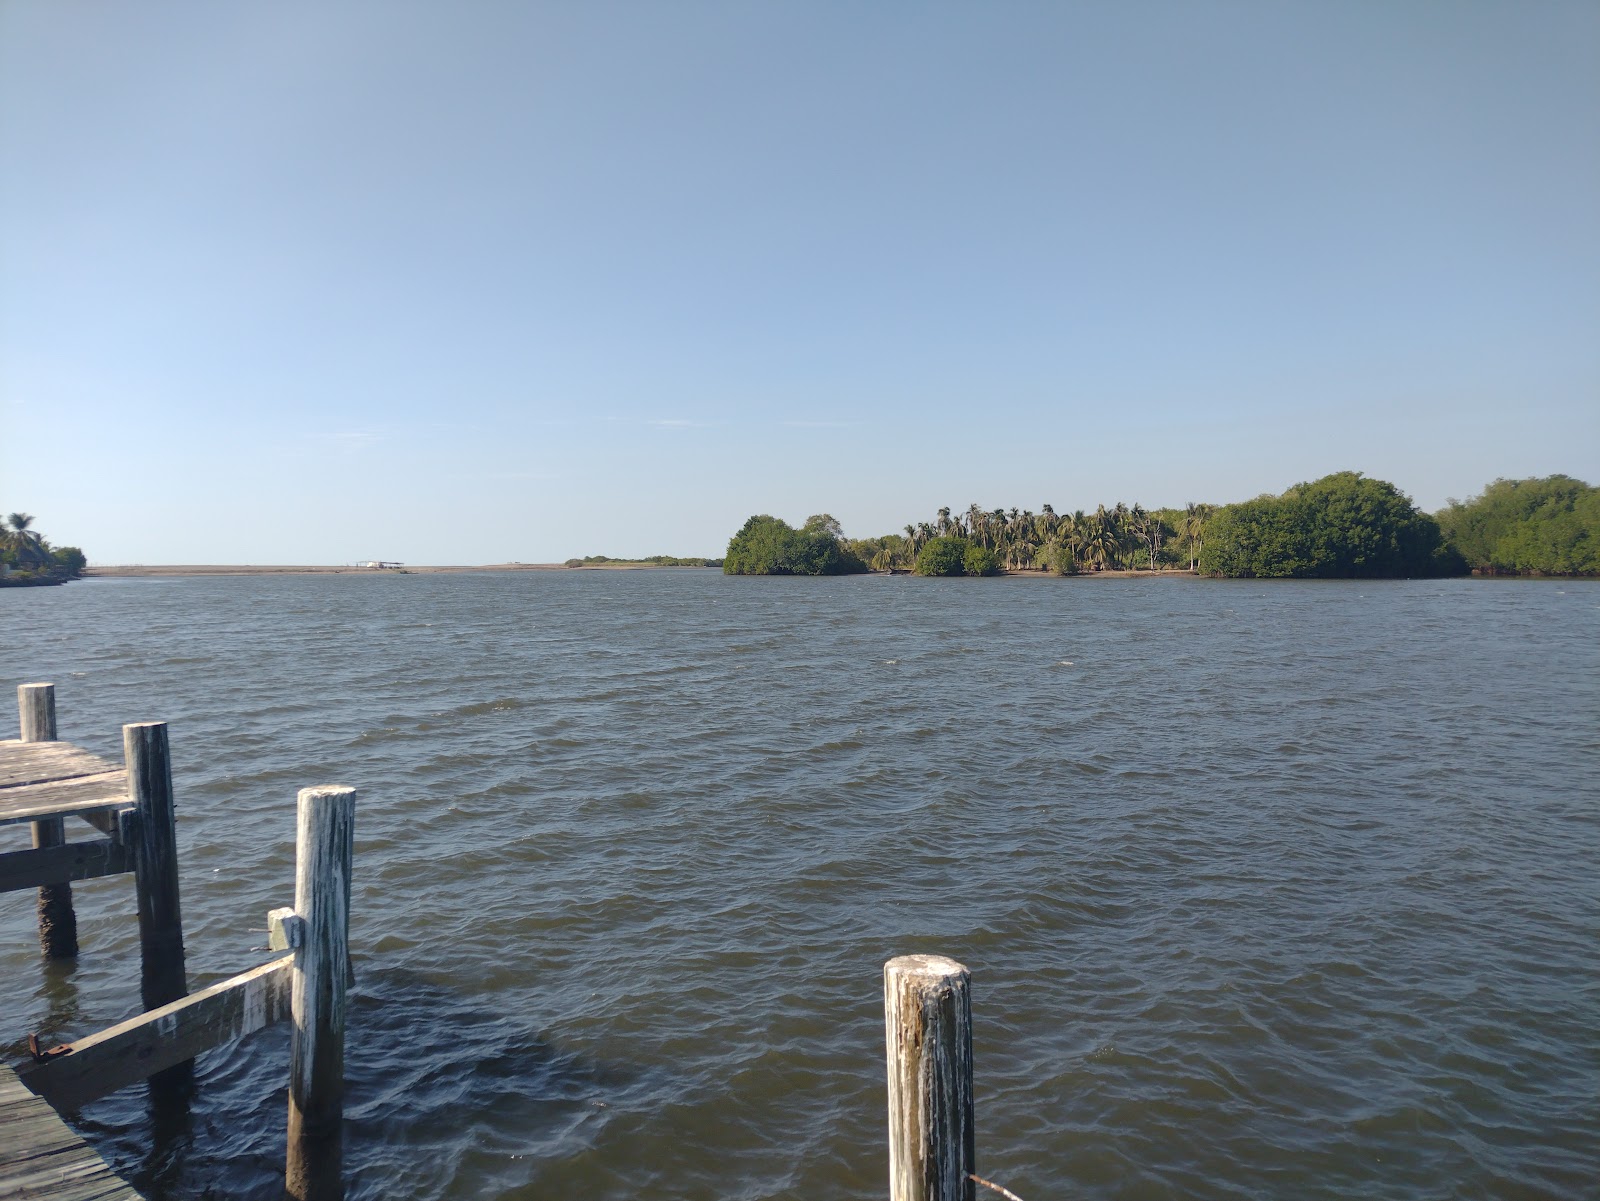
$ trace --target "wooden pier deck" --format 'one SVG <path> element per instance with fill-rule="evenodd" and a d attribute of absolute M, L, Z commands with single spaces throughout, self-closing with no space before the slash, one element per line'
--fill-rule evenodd
<path fill-rule="evenodd" d="M 142 1201 L 141 1196 L 112 1172 L 103 1159 L 67 1126 L 48 1103 L 32 1093 L 9 1067 L 0 1066 L 0 1199 L 10 1201 Z"/>
<path fill-rule="evenodd" d="M 34 824 L 34 850 L 0 855 L 0 889 L 7 891 L 35 886 L 58 888 L 70 881 L 132 871 L 133 862 L 117 812 L 130 806 L 126 769 L 71 744 L 57 741 L 26 741 L 0 739 L 0 826 L 25 822 Z M 78 817 L 110 837 L 68 842 L 63 820 Z M 70 922 L 70 894 L 62 895 Z M 68 957 L 76 951 L 75 944 L 62 952 Z"/>
<path fill-rule="evenodd" d="M 116 874 L 133 876 L 140 945 L 140 1013 L 71 1043 L 43 1049 L 30 1037 L 31 1060 L 0 1069 L 0 1201 L 137 1201 L 138 1195 L 60 1120 L 54 1107 L 71 1110 L 108 1093 L 147 1080 L 152 1093 L 185 1100 L 195 1056 L 280 1021 L 292 1021 L 285 1196 L 296 1201 L 342 1201 L 343 1032 L 350 983 L 349 918 L 355 790 L 341 785 L 300 789 L 297 800 L 295 904 L 268 913 L 269 947 L 292 953 L 194 993 L 188 991 L 181 915 L 171 760 L 165 722 L 124 724 L 122 766 L 58 739 L 53 684 L 19 685 L 20 738 L 0 740 L 0 826 L 30 824 L 33 847 L 0 854 L 0 893 L 36 890 L 41 952 L 50 959 L 70 959 L 79 954 L 71 882 Z M 70 838 L 66 822 L 81 820 L 91 827 L 88 838 Z"/>
<path fill-rule="evenodd" d="M 126 769 L 66 742 L 0 740 L 0 823 L 38 820 L 52 817 L 87 816 L 128 805 Z"/>

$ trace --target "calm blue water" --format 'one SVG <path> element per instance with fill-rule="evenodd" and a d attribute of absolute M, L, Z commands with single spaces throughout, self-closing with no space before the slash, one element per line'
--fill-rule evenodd
<path fill-rule="evenodd" d="M 1600 1173 L 1600 812 L 1600 582 L 1230 583 L 1187 580 L 730 579 L 709 571 L 105 579 L 0 595 L 2 682 L 55 681 L 64 738 L 117 757 L 122 721 L 171 722 L 192 987 L 264 962 L 264 913 L 292 901 L 294 792 L 336 781 L 360 789 L 353 935 L 360 986 L 349 1041 L 348 1163 L 353 1198 L 882 1197 L 886 1186 L 880 965 L 894 954 L 928 950 L 958 957 L 973 970 L 980 1171 L 1028 1198 L 1594 1198 Z M 138 1088 L 90 1106 L 80 1129 L 151 1197 L 275 1197 L 282 1168 L 287 1040 L 280 1028 L 201 1059 L 199 1096 L 186 1125 L 153 1127 Z M 84 955 L 70 972 L 37 961 L 30 898 L 13 893 L 0 906 L 0 1040 L 15 1057 L 30 1029 L 71 1039 L 138 1009 L 131 885 L 116 879 L 76 885 Z"/>

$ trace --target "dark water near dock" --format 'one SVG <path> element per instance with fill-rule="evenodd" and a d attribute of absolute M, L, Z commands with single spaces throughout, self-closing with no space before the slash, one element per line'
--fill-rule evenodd
<path fill-rule="evenodd" d="M 1600 789 L 1600 584 L 1589 582 L 1224 583 L 1182 580 L 728 579 L 711 572 L 114 579 L 0 594 L 2 682 L 56 681 L 62 737 L 118 758 L 122 721 L 171 721 L 192 987 L 261 963 L 265 911 L 292 902 L 294 791 L 306 784 L 344 782 L 360 788 L 353 935 L 360 983 L 350 1038 L 347 1155 L 353 1198 L 881 1198 L 886 1188 L 880 964 L 899 952 L 940 951 L 973 969 L 979 1171 L 1029 1198 L 1594 1198 L 1600 1173 Z M 203 1058 L 192 1123 L 155 1141 L 139 1089 L 96 1103 L 81 1122 L 90 1140 L 152 1197 L 276 1197 L 282 1170 L 287 1041 L 281 1028 Z M 29 897 L 0 899 L 0 1040 L 14 1057 L 30 1029 L 70 1039 L 138 1008 L 132 886 L 116 879 L 76 885 L 84 956 L 71 973 L 38 962 Z"/>

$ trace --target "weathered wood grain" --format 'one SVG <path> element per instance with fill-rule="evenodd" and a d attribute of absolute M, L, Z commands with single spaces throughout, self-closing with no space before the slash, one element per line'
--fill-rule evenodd
<path fill-rule="evenodd" d="M 268 916 L 269 950 L 293 950 L 303 945 L 305 928 L 305 923 L 292 908 L 284 907 L 269 911 Z"/>
<path fill-rule="evenodd" d="M 73 1133 L 47 1103 L 25 1088 L 11 1069 L 0 1066 L 0 1197 L 10 1199 L 49 1198 L 53 1201 L 142 1201 L 137 1193 L 113 1173 L 97 1153 Z"/>
<path fill-rule="evenodd" d="M 346 786 L 301 789 L 298 795 L 296 913 L 304 923 L 300 943 L 294 954 L 293 1009 L 285 1194 L 296 1201 L 341 1201 L 344 1031 L 347 999 L 348 926 L 356 792 Z"/>
<path fill-rule="evenodd" d="M 57 741 L 57 730 L 54 685 L 50 683 L 25 683 L 17 687 L 19 714 L 20 740 L 27 743 L 52 742 Z"/>
<path fill-rule="evenodd" d="M 59 883 L 132 871 L 132 856 L 128 850 L 112 839 L 89 839 L 27 850 L 0 854 L 0 892 L 7 892 Z"/>
<path fill-rule="evenodd" d="M 19 1069 L 19 1076 L 28 1088 L 61 1109 L 73 1109 L 289 1017 L 294 958 L 288 955 L 65 1046 L 46 1059 Z"/>
<path fill-rule="evenodd" d="M 0 788 L 0 824 L 37 820 L 42 817 L 80 816 L 98 827 L 103 823 L 92 820 L 95 813 L 127 805 L 126 772 L 115 770 L 59 780 Z"/>
<path fill-rule="evenodd" d="M 66 742 L 26 742 L 16 739 L 0 740 L 0 788 L 9 788 L 102 773 L 115 770 L 117 766 L 100 757 Z"/>
<path fill-rule="evenodd" d="M 911 955 L 889 960 L 884 969 L 885 1022 L 887 1059 L 890 1173 L 890 1201 L 974 1201 L 975 1143 L 972 1080 L 970 973 L 958 962 L 941 956 Z"/>
<path fill-rule="evenodd" d="M 124 838 L 133 854 L 141 948 L 141 994 L 145 1010 L 152 1010 L 183 997 L 187 991 L 178 872 L 174 807 L 167 724 L 160 722 L 126 724 L 123 729 L 129 803 L 137 810 L 123 825 Z"/>

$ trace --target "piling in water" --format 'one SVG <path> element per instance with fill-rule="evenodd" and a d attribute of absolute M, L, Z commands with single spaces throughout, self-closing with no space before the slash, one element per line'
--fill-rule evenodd
<path fill-rule="evenodd" d="M 970 973 L 962 964 L 942 956 L 910 955 L 889 960 L 884 969 L 885 1024 L 888 1077 L 890 1201 L 974 1201 L 975 1150 L 970 991 Z"/>

